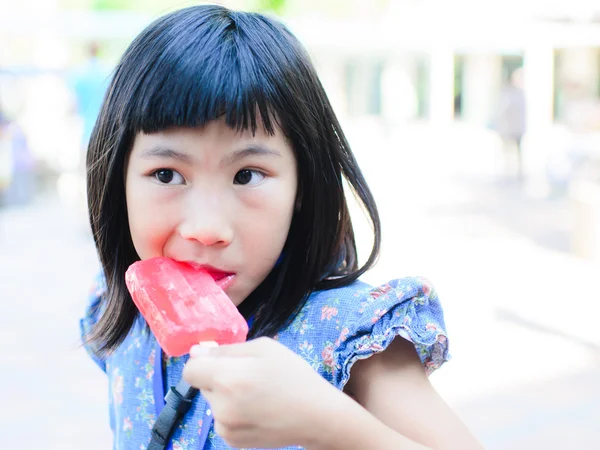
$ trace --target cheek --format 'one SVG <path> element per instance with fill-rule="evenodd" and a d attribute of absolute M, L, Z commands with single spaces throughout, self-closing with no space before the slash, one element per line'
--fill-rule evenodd
<path fill-rule="evenodd" d="M 145 259 L 155 256 L 160 256 L 164 245 L 168 237 L 171 226 L 168 218 L 173 216 L 160 208 L 157 202 L 151 200 L 147 192 L 147 188 L 135 183 L 128 183 L 126 190 L 126 195 L 129 226 L 132 239 L 135 248 L 140 258 Z"/>
<path fill-rule="evenodd" d="M 276 261 L 286 241 L 294 211 L 295 201 L 295 188 L 291 186 L 280 186 L 274 186 L 273 190 L 253 197 L 249 206 L 253 214 L 243 217 L 242 228 L 247 236 L 246 242 L 250 251 L 258 257 Z"/>

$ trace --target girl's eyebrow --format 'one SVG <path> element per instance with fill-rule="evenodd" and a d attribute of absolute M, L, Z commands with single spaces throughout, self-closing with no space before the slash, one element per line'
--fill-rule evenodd
<path fill-rule="evenodd" d="M 140 156 L 145 159 L 157 158 L 168 159 L 173 159 L 185 164 L 192 164 L 192 157 L 186 153 L 182 153 L 166 147 L 156 146 L 148 149 L 144 150 Z"/>
<path fill-rule="evenodd" d="M 242 149 L 233 152 L 225 157 L 223 162 L 226 164 L 231 164 L 248 157 L 255 156 L 272 156 L 281 157 L 281 153 L 273 149 L 268 148 L 257 144 L 252 144 Z"/>
<path fill-rule="evenodd" d="M 281 157 L 281 153 L 279 152 L 257 144 L 253 144 L 241 149 L 233 152 L 225 157 L 223 163 L 227 165 L 232 164 L 247 157 L 256 156 L 272 156 Z M 180 152 L 167 147 L 156 146 L 147 149 L 142 152 L 140 157 L 144 159 L 159 158 L 176 160 L 182 163 L 189 165 L 193 163 L 193 159 L 189 154 Z"/>

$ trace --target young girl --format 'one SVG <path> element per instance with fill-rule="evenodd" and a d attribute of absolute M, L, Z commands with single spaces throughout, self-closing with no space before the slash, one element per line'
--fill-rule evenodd
<path fill-rule="evenodd" d="M 87 162 L 90 219 L 103 270 L 81 326 L 86 348 L 109 377 L 110 421 L 117 449 L 136 450 L 150 448 L 194 449 L 261 448 L 358 449 L 481 448 L 469 432 L 435 392 L 426 377 L 449 357 L 441 307 L 432 286 L 421 278 L 398 279 L 375 289 L 356 280 L 375 263 L 379 248 L 380 225 L 376 206 L 305 50 L 283 25 L 263 15 L 231 11 L 219 6 L 197 6 L 170 13 L 149 26 L 133 41 L 118 65 L 91 138 Z M 217 279 L 228 277 L 225 291 L 250 324 L 249 343 L 218 347 L 198 346 L 182 358 L 166 358 L 131 299 L 124 283 L 125 270 L 135 261 L 158 256 L 191 262 L 209 269 Z M 344 178 L 368 211 L 374 230 L 374 247 L 365 265 L 358 266 L 354 234 L 343 187 Z M 180 404 L 164 397 L 183 378 L 201 392 L 191 397 L 191 408 L 176 422 L 170 439 L 156 431 L 164 421 L 163 409 L 178 410 Z"/>

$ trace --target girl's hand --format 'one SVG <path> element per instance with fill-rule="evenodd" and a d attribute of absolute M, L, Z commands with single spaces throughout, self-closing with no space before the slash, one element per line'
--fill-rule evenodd
<path fill-rule="evenodd" d="M 270 448 L 297 445 L 307 447 L 320 447 L 321 443 L 316 441 L 326 427 L 325 420 L 321 415 L 333 408 L 345 408 L 350 399 L 332 386 L 317 373 L 299 356 L 281 344 L 269 338 L 260 338 L 246 343 L 216 347 L 204 345 L 194 346 L 190 352 L 190 358 L 183 371 L 183 377 L 188 383 L 201 390 L 211 407 L 215 423 L 215 431 L 232 447 L 265 447 Z"/>

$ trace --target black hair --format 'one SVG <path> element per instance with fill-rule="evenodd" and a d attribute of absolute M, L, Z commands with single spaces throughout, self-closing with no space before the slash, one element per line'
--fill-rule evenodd
<path fill-rule="evenodd" d="M 115 349 L 128 334 L 139 313 L 125 285 L 124 274 L 129 266 L 139 259 L 131 238 L 127 216 L 124 179 L 127 158 L 137 132 L 152 133 L 172 127 L 199 127 L 222 117 L 232 129 L 248 129 L 254 132 L 259 125 L 271 134 L 280 129 L 291 143 L 298 166 L 298 207 L 294 214 L 281 260 L 262 283 L 238 308 L 245 317 L 255 316 L 249 337 L 273 336 L 295 316 L 311 292 L 347 285 L 355 280 L 376 262 L 380 245 L 380 221 L 375 203 L 306 51 L 284 25 L 261 14 L 233 11 L 221 6 L 201 5 L 176 11 L 154 21 L 130 44 L 116 68 L 91 137 L 87 158 L 88 207 L 92 230 L 108 288 L 102 299 L 102 314 L 87 340 L 100 352 Z M 374 234 L 373 247 L 366 263 L 359 268 L 354 234 L 343 185 L 344 178 L 369 215 Z"/>

